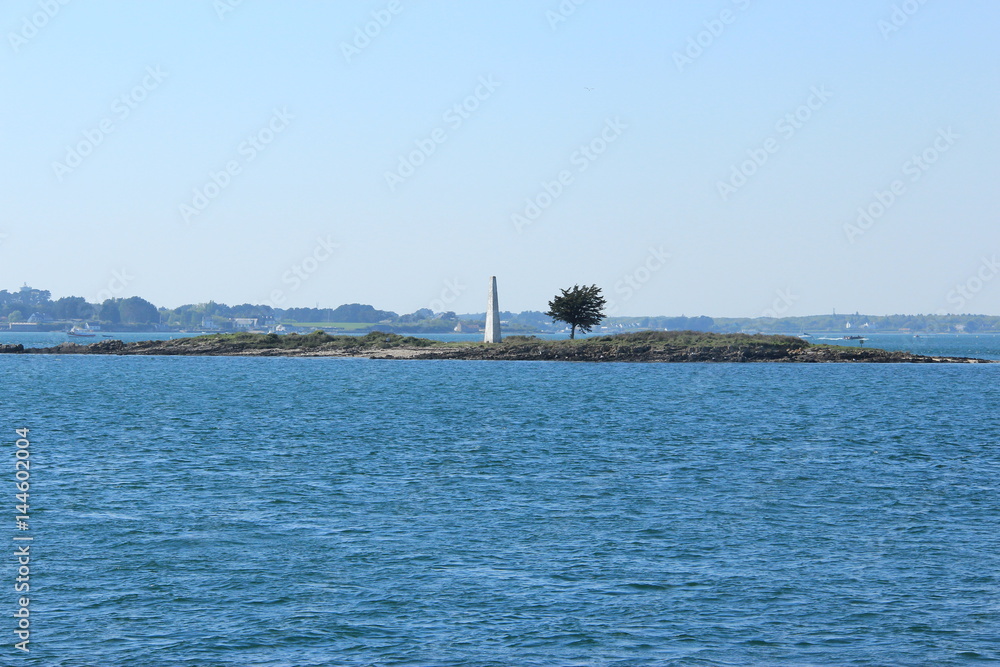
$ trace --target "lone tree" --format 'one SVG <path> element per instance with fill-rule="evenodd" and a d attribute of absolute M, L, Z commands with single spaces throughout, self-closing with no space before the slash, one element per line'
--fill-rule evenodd
<path fill-rule="evenodd" d="M 607 302 L 601 295 L 601 289 L 595 285 L 581 287 L 574 285 L 573 289 L 561 289 L 561 293 L 549 302 L 549 311 L 544 314 L 556 320 L 565 322 L 571 326 L 571 339 L 575 338 L 575 332 L 578 327 L 582 333 L 587 333 L 604 319 L 605 315 L 602 310 Z"/>

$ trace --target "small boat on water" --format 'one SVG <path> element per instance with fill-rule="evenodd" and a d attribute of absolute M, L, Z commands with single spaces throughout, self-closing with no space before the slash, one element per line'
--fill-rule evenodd
<path fill-rule="evenodd" d="M 84 328 L 74 327 L 68 331 L 67 334 L 72 337 L 95 337 L 98 335 L 88 327 Z"/>

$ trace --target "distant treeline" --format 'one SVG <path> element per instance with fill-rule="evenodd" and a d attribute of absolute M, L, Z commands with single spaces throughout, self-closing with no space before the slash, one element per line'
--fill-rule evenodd
<path fill-rule="evenodd" d="M 139 297 L 132 297 L 106 300 L 103 304 L 90 304 L 82 297 L 65 297 L 52 301 L 49 290 L 39 290 L 24 286 L 17 292 L 0 291 L 0 317 L 9 322 L 20 322 L 47 318 L 53 320 L 98 321 L 116 324 L 159 324 L 161 314 L 153 304 Z"/>
<path fill-rule="evenodd" d="M 160 308 L 140 297 L 110 298 L 99 304 L 74 296 L 52 300 L 49 291 L 24 286 L 17 291 L 0 290 L 0 321 L 12 323 L 30 321 L 84 321 L 126 329 L 145 330 L 161 327 L 176 329 L 200 329 L 208 324 L 221 329 L 232 329 L 234 319 L 256 319 L 259 326 L 280 323 L 364 323 L 386 331 L 427 333 L 450 331 L 459 325 L 482 326 L 486 313 L 457 314 L 453 312 L 435 313 L 425 308 L 403 315 L 362 304 L 347 304 L 334 308 L 276 308 L 266 305 L 244 304 L 234 306 L 213 302 L 184 305 L 174 309 Z M 795 334 L 817 332 L 843 332 L 852 334 L 904 331 L 935 333 L 958 332 L 1000 332 L 1000 316 L 976 315 L 893 315 L 875 316 L 856 313 L 782 318 L 713 318 L 704 316 L 690 317 L 608 317 L 602 324 L 618 329 L 688 330 L 721 333 L 745 331 L 751 332 Z M 506 332 L 558 331 L 563 327 L 540 311 L 504 312 L 500 315 Z"/>
<path fill-rule="evenodd" d="M 306 308 L 276 309 L 266 305 L 243 304 L 234 306 L 213 302 L 184 305 L 174 309 L 160 308 L 140 297 L 110 298 L 99 304 L 89 303 L 82 297 L 65 297 L 52 301 L 50 291 L 23 286 L 18 292 L 0 291 L 0 317 L 9 322 L 22 322 L 30 320 L 91 321 L 103 324 L 144 325 L 162 325 L 170 327 L 193 328 L 201 327 L 207 319 L 219 325 L 236 318 L 298 322 L 353 322 L 370 323 L 404 321 L 413 321 L 414 315 L 420 315 L 420 319 L 433 318 L 435 314 L 426 309 L 402 318 L 394 312 L 378 310 L 369 305 L 349 304 L 332 309 Z"/>
<path fill-rule="evenodd" d="M 817 332 L 843 332 L 847 335 L 859 335 L 869 332 L 892 332 L 907 331 L 933 333 L 964 332 L 1000 332 L 1000 316 L 978 315 L 890 315 L 876 316 L 856 313 L 852 315 L 821 315 L 780 318 L 714 318 L 702 316 L 696 317 L 622 317 L 610 318 L 603 324 L 628 328 L 684 330 L 724 333 L 744 331 L 751 332 L 793 334 Z"/>
<path fill-rule="evenodd" d="M 32 321 L 43 325 L 51 321 L 91 322 L 106 327 L 112 326 L 124 330 L 149 330 L 157 328 L 184 329 L 199 329 L 210 327 L 226 330 L 234 328 L 234 319 L 257 320 L 257 326 L 267 326 L 275 324 L 358 323 L 368 324 L 386 331 L 402 331 L 427 333 L 453 331 L 460 323 L 474 327 L 485 320 L 485 313 L 470 321 L 451 312 L 436 313 L 426 308 L 402 315 L 363 304 L 345 304 L 335 308 L 274 308 L 268 305 L 244 304 L 232 306 L 212 301 L 199 304 L 186 304 L 173 309 L 159 307 L 140 297 L 110 298 L 100 303 L 89 303 L 82 297 L 68 297 L 52 300 L 50 291 L 25 286 L 14 292 L 0 289 L 0 321 L 11 323 Z M 510 331 L 534 331 L 541 325 L 553 326 L 550 319 L 539 312 L 532 311 L 521 314 L 503 313 Z"/>

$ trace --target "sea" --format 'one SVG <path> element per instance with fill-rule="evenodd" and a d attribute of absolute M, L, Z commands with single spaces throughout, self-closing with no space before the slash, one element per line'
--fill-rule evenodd
<path fill-rule="evenodd" d="M 139 357 L 0 354 L 0 480 L 7 506 L 0 562 L 0 664 L 55 666 L 169 666 L 898 665 L 968 665 L 1000 660 L 1000 364 L 680 364 L 370 360 L 327 358 Z M 1000 360 L 1000 335 L 872 335 L 864 346 Z M 31 342 L 47 334 L 6 334 L 0 343 Z"/>

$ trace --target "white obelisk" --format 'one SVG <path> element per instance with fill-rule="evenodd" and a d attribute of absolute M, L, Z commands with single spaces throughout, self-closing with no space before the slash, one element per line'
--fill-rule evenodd
<path fill-rule="evenodd" d="M 488 305 L 486 315 L 485 335 L 484 342 L 489 343 L 501 343 L 500 319 L 497 290 L 496 277 L 492 276 L 490 280 L 490 284 L 488 296 Z"/>

